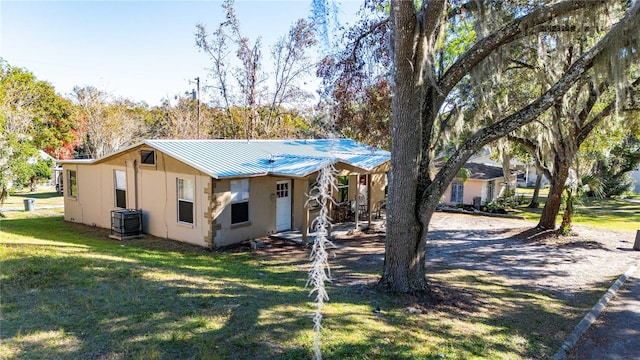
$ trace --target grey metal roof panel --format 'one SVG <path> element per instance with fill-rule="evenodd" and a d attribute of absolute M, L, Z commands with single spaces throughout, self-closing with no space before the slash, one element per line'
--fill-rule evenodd
<path fill-rule="evenodd" d="M 365 170 L 371 170 L 389 160 L 391 158 L 387 155 L 383 154 L 353 154 L 351 155 L 345 155 L 340 157 L 341 160 L 349 164 Z"/>
<path fill-rule="evenodd" d="M 298 177 L 303 177 L 318 170 L 327 163 L 335 163 L 341 161 L 362 169 L 369 170 L 384 163 L 390 159 L 390 152 L 379 149 L 373 148 L 349 139 L 315 139 L 313 140 L 157 140 L 148 140 L 143 143 L 158 150 L 216 178 L 263 175 L 269 174 Z"/>
<path fill-rule="evenodd" d="M 319 170 L 324 166 L 335 163 L 335 159 L 331 159 L 315 157 L 308 157 L 292 155 L 286 156 L 274 156 L 272 160 L 273 162 L 269 171 L 269 174 L 276 175 L 298 177 L 305 177 Z"/>
<path fill-rule="evenodd" d="M 251 144 L 244 144 L 240 141 L 198 140 L 146 140 L 146 144 L 170 156 L 214 177 L 225 177 L 243 175 L 252 175 L 261 174 L 266 172 L 264 166 L 260 166 L 259 160 L 269 156 Z"/>

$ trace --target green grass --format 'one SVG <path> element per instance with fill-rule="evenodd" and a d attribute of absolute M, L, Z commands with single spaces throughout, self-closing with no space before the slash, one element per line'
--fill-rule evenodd
<path fill-rule="evenodd" d="M 151 238 L 122 242 L 109 239 L 105 230 L 66 222 L 48 212 L 10 212 L 0 223 L 1 354 L 3 359 L 86 359 L 103 358 L 154 359 L 309 359 L 312 354 L 312 304 L 305 287 L 307 254 L 297 248 L 278 256 L 261 256 L 248 252 L 214 253 L 175 242 Z M 406 308 L 417 301 L 409 296 L 392 296 L 366 287 L 329 285 L 330 300 L 324 309 L 322 347 L 324 359 L 511 359 L 544 358 L 553 354 L 580 318 L 593 304 L 607 285 L 602 284 L 575 297 L 583 301 L 562 301 L 538 292 L 504 286 L 504 279 L 478 271 L 449 270 L 430 274 L 430 278 L 441 288 L 448 301 L 421 314 L 410 314 Z M 362 276 L 376 276 L 381 271 L 377 266 L 357 271 Z M 340 264 L 335 271 L 349 273 L 348 264 Z M 383 314 L 372 312 L 379 305 Z"/>
<path fill-rule="evenodd" d="M 583 199 L 575 207 L 575 212 L 573 218 L 573 223 L 583 225 L 613 230 L 632 231 L 639 230 L 640 222 L 640 204 L 616 199 Z M 539 221 L 544 203 L 545 198 L 541 198 L 541 207 L 537 209 L 531 209 L 524 206 L 515 209 L 514 214 L 523 216 L 528 220 L 535 221 Z M 563 206 L 558 214 L 557 225 L 559 226 L 562 220 L 564 208 Z"/>
<path fill-rule="evenodd" d="M 530 198 L 533 194 L 534 192 L 534 188 L 530 187 L 524 188 L 520 188 L 520 187 L 516 189 L 516 194 L 522 194 Z M 548 187 L 544 188 L 541 188 L 539 194 L 541 196 L 547 197 L 546 196 L 549 191 Z"/>
<path fill-rule="evenodd" d="M 631 199 L 640 200 L 640 194 L 633 194 L 625 196 L 629 199 Z"/>
<path fill-rule="evenodd" d="M 0 212 L 4 209 L 24 209 L 24 199 L 34 199 L 35 203 L 35 207 L 58 207 L 63 206 L 63 196 L 50 187 L 43 187 L 33 192 L 26 190 L 22 190 L 11 193 L 0 207 Z"/>

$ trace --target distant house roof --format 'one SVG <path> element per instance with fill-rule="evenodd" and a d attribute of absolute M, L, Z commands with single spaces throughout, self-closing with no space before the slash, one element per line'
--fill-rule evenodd
<path fill-rule="evenodd" d="M 366 172 L 390 160 L 390 152 L 369 146 L 350 139 L 314 139 L 312 140 L 151 140 L 146 140 L 91 162 L 98 163 L 124 152 L 143 145 L 156 149 L 215 178 L 223 178 L 268 175 L 278 175 L 294 177 L 305 177 L 327 165 L 340 162 L 362 170 Z M 65 161 L 70 163 L 75 161 Z"/>
<path fill-rule="evenodd" d="M 499 178 L 502 178 L 504 173 L 501 167 L 492 166 L 484 164 L 468 162 L 464 166 L 470 173 L 470 179 L 485 180 L 491 180 Z"/>

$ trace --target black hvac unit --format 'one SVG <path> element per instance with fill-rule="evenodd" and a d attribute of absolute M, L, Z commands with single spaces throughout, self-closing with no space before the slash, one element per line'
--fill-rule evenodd
<path fill-rule="evenodd" d="M 115 210 L 111 211 L 111 237 L 122 240 L 128 238 L 132 238 L 140 236 L 142 233 L 142 214 L 141 210 L 136 210 L 129 209 L 125 210 Z"/>

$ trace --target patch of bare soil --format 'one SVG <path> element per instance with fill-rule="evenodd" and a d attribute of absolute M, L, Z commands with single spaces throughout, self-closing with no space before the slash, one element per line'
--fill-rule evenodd
<path fill-rule="evenodd" d="M 574 234 L 567 236 L 558 236 L 552 233 L 541 233 L 531 232 L 534 223 L 521 220 L 490 218 L 473 218 L 450 214 L 436 214 L 430 232 L 432 241 L 427 254 L 427 266 L 436 269 L 466 269 L 481 270 L 504 277 L 510 286 L 521 286 L 545 292 L 557 298 L 570 299 L 605 282 L 610 283 L 634 264 L 640 260 L 640 253 L 632 249 L 635 236 L 634 232 L 619 232 L 580 226 L 574 226 Z"/>
<path fill-rule="evenodd" d="M 505 285 L 543 292 L 556 298 L 578 301 L 581 294 L 598 287 L 607 286 L 630 267 L 640 261 L 640 252 L 632 250 L 635 234 L 631 232 L 618 232 L 575 225 L 573 236 L 558 236 L 553 233 L 542 233 L 530 231 L 536 224 L 525 220 L 473 216 L 451 213 L 436 213 L 431 222 L 427 255 L 427 272 L 433 274 L 460 269 L 480 271 L 499 276 L 506 281 Z M 384 260 L 384 231 L 369 232 L 339 237 L 333 241 L 337 248 L 331 250 L 330 262 L 334 286 L 350 287 L 355 291 L 372 291 L 379 278 Z M 453 305 L 467 303 L 474 295 L 465 290 L 432 280 L 432 292 L 428 294 L 417 294 L 411 298 L 407 298 L 407 302 L 428 308 L 433 303 Z M 263 257 L 285 257 L 289 261 L 300 261 L 301 265 L 308 260 L 308 248 L 278 240 L 264 239 L 265 247 L 251 251 Z"/>

